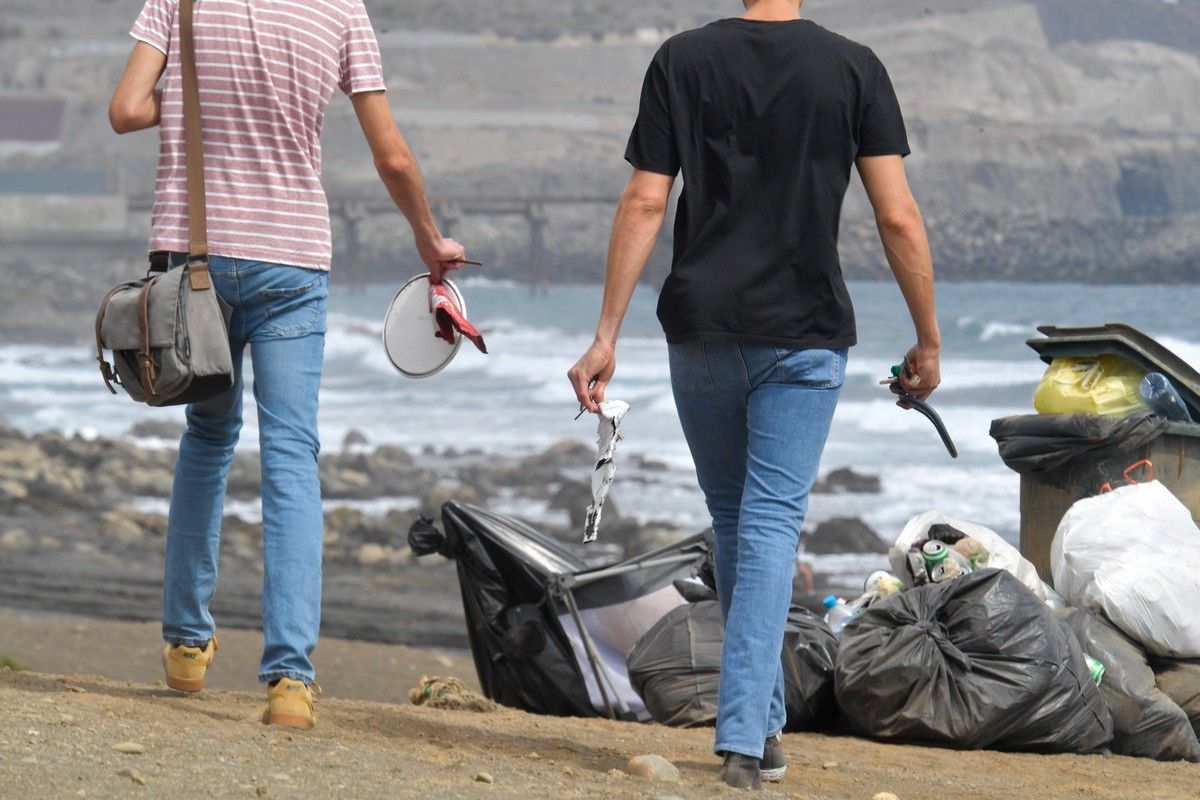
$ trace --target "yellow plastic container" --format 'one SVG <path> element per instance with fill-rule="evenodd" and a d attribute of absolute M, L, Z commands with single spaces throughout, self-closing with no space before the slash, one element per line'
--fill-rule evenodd
<path fill-rule="evenodd" d="M 1034 407 L 1039 414 L 1066 414 L 1079 413 L 1103 415 L 1126 415 L 1145 408 L 1139 394 L 1139 385 L 1147 371 L 1120 357 L 1106 355 L 1092 358 L 1059 358 L 1052 360 L 1034 394 Z"/>

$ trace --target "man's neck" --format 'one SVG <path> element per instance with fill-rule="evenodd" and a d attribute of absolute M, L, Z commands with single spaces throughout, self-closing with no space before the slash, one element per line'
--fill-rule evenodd
<path fill-rule="evenodd" d="M 751 3 L 747 8 L 743 18 L 748 20 L 761 21 L 786 21 L 800 18 L 800 4 L 790 0 L 757 0 L 757 2 Z"/>

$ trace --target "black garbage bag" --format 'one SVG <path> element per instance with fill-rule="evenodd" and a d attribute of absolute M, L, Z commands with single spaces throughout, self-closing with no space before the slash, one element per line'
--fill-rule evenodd
<path fill-rule="evenodd" d="M 1159 437 L 1166 429 L 1168 420 L 1148 412 L 1140 412 L 1125 416 L 1075 414 L 1063 415 L 1019 415 L 993 420 L 989 433 L 997 442 L 1001 458 L 1010 469 L 1022 474 L 1045 472 L 1056 469 L 1074 460 L 1085 456 L 1090 460 L 1099 460 L 1135 451 Z"/>
<path fill-rule="evenodd" d="M 1080 644 L 1061 621 L 1010 573 L 995 569 L 983 569 L 950 581 L 918 587 L 883 600 L 866 609 L 847 625 L 840 643 L 835 674 L 838 705 L 856 732 L 873 738 L 971 749 L 982 748 L 1052 752 L 1090 752 L 1102 747 L 1112 739 L 1112 720 L 1087 669 Z"/>
<path fill-rule="evenodd" d="M 1156 658 L 1150 663 L 1154 672 L 1158 688 L 1183 710 L 1187 716 L 1194 732 L 1200 737 L 1200 659 L 1178 659 Z"/>
<path fill-rule="evenodd" d="M 1200 761 L 1200 743 L 1185 712 L 1155 684 L 1155 675 L 1142 648 L 1104 618 L 1087 610 L 1071 608 L 1057 612 L 1078 638 L 1085 651 L 1106 667 L 1099 686 L 1100 692 L 1112 715 L 1114 735 L 1109 749 L 1118 754 L 1167 760 Z"/>
<path fill-rule="evenodd" d="M 694 727 L 715 724 L 724 627 L 719 603 L 710 599 L 676 607 L 657 622 L 640 638 L 629 654 L 626 661 L 632 686 L 645 703 L 647 710 L 656 722 L 676 727 Z"/>
<path fill-rule="evenodd" d="M 793 607 L 789 613 L 782 654 L 782 664 L 785 682 L 785 704 L 787 712 L 785 732 L 820 730 L 826 727 L 838 716 L 834 685 L 834 673 L 838 647 L 838 642 L 823 619 L 805 609 Z"/>

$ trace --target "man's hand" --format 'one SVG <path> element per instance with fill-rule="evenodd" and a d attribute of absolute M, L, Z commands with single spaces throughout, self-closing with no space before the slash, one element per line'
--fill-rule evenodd
<path fill-rule="evenodd" d="M 892 384 L 892 392 L 898 394 L 905 392 L 920 400 L 926 400 L 940 384 L 940 353 L 938 348 L 916 345 L 907 352 L 905 359 L 909 370 L 920 378 L 915 387 L 911 383 L 906 370 L 902 367 L 898 383 Z"/>
<path fill-rule="evenodd" d="M 456 270 L 461 268 L 466 257 L 465 248 L 453 239 L 440 237 L 418 247 L 419 254 L 430 273 L 430 282 L 434 284 L 441 283 L 447 272 Z"/>
<path fill-rule="evenodd" d="M 597 340 L 567 373 L 568 378 L 582 407 L 593 413 L 599 413 L 599 403 L 604 402 L 604 390 L 612 378 L 616 367 L 615 354 L 612 347 Z"/>

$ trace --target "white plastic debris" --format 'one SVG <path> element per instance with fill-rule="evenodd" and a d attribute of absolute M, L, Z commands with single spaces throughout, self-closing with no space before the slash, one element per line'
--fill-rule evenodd
<path fill-rule="evenodd" d="M 622 419 L 629 409 L 629 404 L 618 400 L 607 400 L 599 404 L 600 410 L 598 428 L 598 456 L 591 479 L 593 501 L 587 511 L 583 542 L 588 543 L 597 540 L 602 511 L 615 476 L 615 467 L 614 458 L 617 442 L 621 440 L 620 426 Z"/>
<path fill-rule="evenodd" d="M 1200 595 L 1200 531 L 1187 507 L 1159 481 L 1123 486 L 1100 495 L 1079 500 L 1064 514 L 1051 545 L 1051 568 L 1056 586 L 1071 604 L 1103 613 L 1111 622 L 1155 655 L 1183 659 L 1200 658 L 1200 615 L 1196 614 Z"/>

